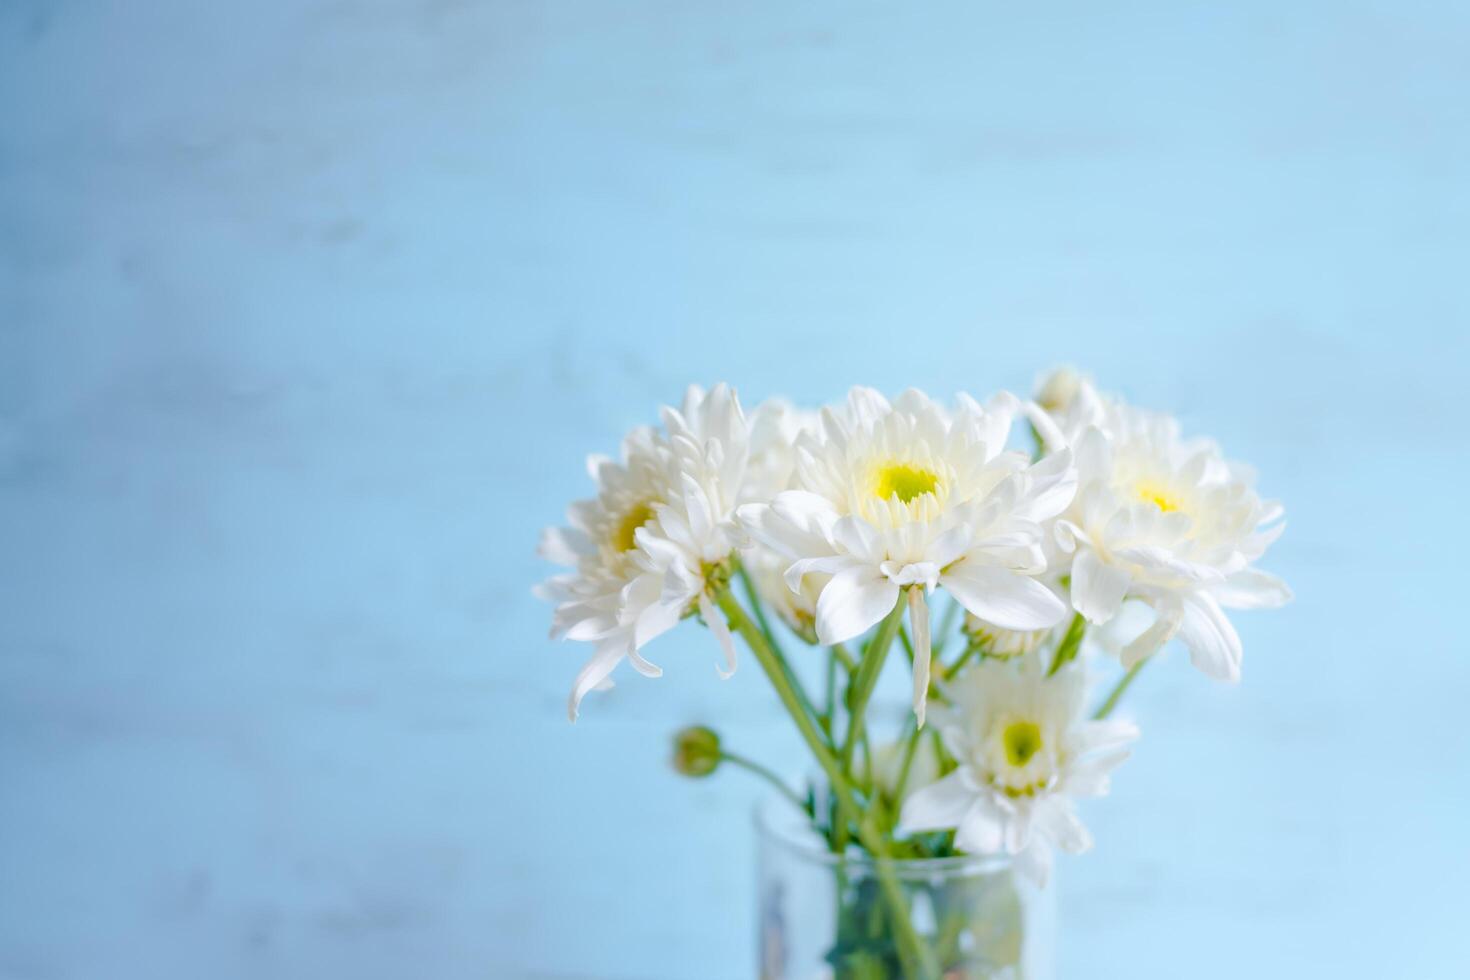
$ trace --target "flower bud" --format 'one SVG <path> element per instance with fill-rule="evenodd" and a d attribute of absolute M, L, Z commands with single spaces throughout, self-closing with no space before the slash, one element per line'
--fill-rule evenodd
<path fill-rule="evenodd" d="M 721 757 L 720 737 L 710 728 L 703 726 L 692 726 L 681 730 L 675 736 L 672 763 L 674 769 L 681 774 L 693 778 L 701 778 L 709 775 L 718 767 Z"/>
<path fill-rule="evenodd" d="M 967 612 L 963 629 L 970 642 L 979 648 L 984 656 L 1002 660 L 1030 654 L 1041 648 L 1048 638 L 1056 631 L 1052 628 L 1026 631 L 1010 630 L 995 626 Z"/>
<path fill-rule="evenodd" d="M 1085 381 L 1084 377 L 1072 368 L 1064 366 L 1056 369 L 1038 380 L 1035 391 L 1035 400 L 1043 409 L 1053 413 L 1063 412 L 1068 408 Z"/>

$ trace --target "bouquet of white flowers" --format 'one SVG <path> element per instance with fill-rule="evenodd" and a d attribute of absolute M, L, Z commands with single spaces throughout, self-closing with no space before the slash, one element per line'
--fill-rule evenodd
<path fill-rule="evenodd" d="M 1004 392 L 982 403 L 962 393 L 949 408 L 912 389 L 891 401 L 872 389 L 854 387 L 844 404 L 812 413 L 772 400 L 747 416 L 730 387 L 690 388 L 680 409 L 664 408 L 660 428 L 638 428 L 624 439 L 621 459 L 589 458 L 598 496 L 571 505 L 567 526 L 543 533 L 541 554 L 571 568 L 537 590 L 555 604 L 553 635 L 591 643 L 594 651 L 572 685 L 569 715 L 625 661 L 648 678 L 661 674 L 643 651 L 684 617 L 698 616 L 722 650 L 721 677 L 737 668 L 737 633 L 770 681 L 816 764 L 821 780 L 799 792 L 766 768 L 725 748 L 708 728 L 686 729 L 676 740 L 675 764 L 688 775 L 705 775 L 728 761 L 774 782 L 838 861 L 865 860 L 875 869 L 870 887 L 838 894 L 836 937 L 824 958 L 835 976 L 1000 976 L 959 927 L 917 921 L 895 868 L 905 860 L 1003 854 L 1016 873 L 1044 886 L 1056 849 L 1079 854 L 1092 845 L 1073 800 L 1103 795 L 1139 730 L 1111 716 L 1131 681 L 1160 648 L 1177 636 L 1197 669 L 1220 681 L 1240 678 L 1241 642 L 1224 610 L 1275 607 L 1291 598 L 1285 584 L 1253 566 L 1283 529 L 1281 505 L 1258 497 L 1250 470 L 1225 459 L 1214 442 L 1183 437 L 1175 420 L 1104 395 L 1072 371 L 1058 371 L 1043 380 L 1030 403 Z M 878 677 L 898 647 L 912 676 L 912 715 L 895 743 L 879 744 L 866 719 Z M 793 639 L 824 650 L 825 690 L 816 698 L 804 688 L 784 649 Z M 1091 706 L 1083 643 L 1094 626 L 1087 649 L 1122 661 L 1110 692 Z M 1009 448 L 1017 422 L 1028 428 L 1034 452 Z"/>

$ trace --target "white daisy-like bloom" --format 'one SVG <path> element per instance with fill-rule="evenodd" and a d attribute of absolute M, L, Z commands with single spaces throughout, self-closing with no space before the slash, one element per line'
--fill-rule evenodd
<path fill-rule="evenodd" d="M 959 766 L 943 778 L 908 797 L 902 810 L 898 832 L 905 834 L 954 828 L 956 848 L 968 853 L 1013 855 L 1017 869 L 1044 886 L 1051 870 L 1053 846 L 1069 853 L 1083 853 L 1093 841 L 1076 813 L 1074 799 L 1107 795 L 1110 772 L 1126 758 L 1138 731 L 1130 721 L 1088 721 L 1084 714 L 1084 674 L 1076 663 L 1048 677 L 1038 657 L 1029 656 L 1017 661 L 987 660 L 968 668 L 945 690 L 952 705 L 933 709 L 941 737 Z"/>
<path fill-rule="evenodd" d="M 639 650 L 696 608 L 719 639 L 727 657 L 722 677 L 735 670 L 735 649 L 725 624 L 710 602 L 707 576 L 720 572 L 742 537 L 732 517 L 745 477 L 750 430 L 734 391 L 722 384 L 708 392 L 691 385 L 680 409 L 662 409 L 663 429 L 637 428 L 624 439 L 621 462 L 595 455 L 588 458 L 588 471 L 598 485 L 597 497 L 572 504 L 567 513 L 568 526 L 544 530 L 539 549 L 541 556 L 573 570 L 545 581 L 535 592 L 556 604 L 551 636 L 595 643 L 595 652 L 577 676 L 569 701 L 568 714 L 575 721 L 581 700 L 590 690 L 610 685 L 609 674 L 625 658 L 645 676 L 658 677 L 662 670 L 643 657 Z"/>
<path fill-rule="evenodd" d="M 744 505 L 737 516 L 755 539 L 787 558 L 786 583 L 795 592 L 810 574 L 831 575 L 816 603 L 816 634 L 824 646 L 844 642 L 862 634 L 892 612 L 907 586 L 915 642 L 914 709 L 922 725 L 929 678 L 929 627 L 925 592 L 943 586 L 969 611 L 1004 628 L 1027 630 L 1051 626 L 1066 614 L 1065 604 L 1033 577 L 1045 572 L 1041 523 L 1064 511 L 1076 488 L 1069 452 L 1058 452 L 1032 466 L 1025 455 L 1005 449 L 1019 401 L 1004 393 L 984 407 L 963 395 L 952 414 L 915 389 L 891 403 L 875 390 L 859 387 L 851 390 L 845 412 L 823 410 L 820 431 L 798 439 L 795 488 L 780 493 L 768 504 Z"/>
<path fill-rule="evenodd" d="M 1104 398 L 1084 384 L 1060 418 L 1036 417 L 1047 444 L 1073 446 L 1080 486 L 1070 509 L 1056 524 L 1056 545 L 1071 555 L 1071 603 L 1091 624 L 1109 623 L 1128 597 L 1144 601 L 1156 612 L 1153 624 L 1122 649 L 1121 660 L 1130 668 L 1177 635 L 1189 649 L 1192 664 L 1212 678 L 1238 681 L 1242 656 L 1240 639 L 1223 608 L 1253 609 L 1279 607 L 1292 597 L 1282 580 L 1252 567 L 1284 529 L 1282 505 L 1259 498 L 1250 469 L 1226 460 L 1212 440 L 1182 438 L 1176 419 Z"/>

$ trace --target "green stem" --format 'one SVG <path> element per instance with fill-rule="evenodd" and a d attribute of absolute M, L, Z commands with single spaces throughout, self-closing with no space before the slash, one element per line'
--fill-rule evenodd
<path fill-rule="evenodd" d="M 843 826 L 856 826 L 861 844 L 875 857 L 874 866 L 886 899 L 890 904 L 899 947 L 907 964 L 912 964 L 914 977 L 925 980 L 937 977 L 931 954 L 913 928 L 902 887 L 887 862 L 888 852 L 882 837 L 864 820 L 845 771 L 821 736 L 820 730 L 802 708 L 801 703 L 760 630 L 750 619 L 728 588 L 724 587 L 714 592 L 713 599 L 725 614 L 731 627 L 741 635 L 756 657 L 824 773 L 835 800 Z M 893 629 L 889 629 L 884 646 L 891 642 Z M 885 625 L 895 618 L 891 614 Z"/>
<path fill-rule="evenodd" d="M 846 671 L 850 674 L 856 669 L 857 664 L 850 652 L 846 648 L 844 644 L 833 644 L 830 648 L 831 652 L 843 666 Z"/>
<path fill-rule="evenodd" d="M 861 745 L 863 756 L 863 779 L 862 784 L 863 790 L 871 800 L 874 794 L 873 753 L 868 730 L 864 729 L 861 740 Z"/>
<path fill-rule="evenodd" d="M 736 571 L 755 617 L 763 634 L 773 651 L 784 660 L 785 656 L 784 651 L 777 640 L 757 591 L 747 571 L 742 564 L 738 564 Z"/>
<path fill-rule="evenodd" d="M 867 704 L 875 687 L 883 665 L 893 640 L 901 625 L 905 602 L 901 592 L 894 608 L 880 624 L 876 633 L 864 647 L 862 658 L 847 686 L 848 729 L 840 750 L 840 763 L 845 773 L 852 773 L 855 749 L 862 736 Z M 840 853 L 846 848 L 848 829 L 843 822 L 834 829 L 833 842 L 834 850 Z"/>
<path fill-rule="evenodd" d="M 1034 443 L 1033 460 L 1038 462 L 1046 452 L 1046 446 L 1045 441 L 1034 423 L 1028 422 L 1028 428 Z"/>
<path fill-rule="evenodd" d="M 832 750 L 823 738 L 819 729 L 804 709 L 800 697 L 792 686 L 775 653 L 728 588 L 721 588 L 712 596 L 726 616 L 732 628 L 741 635 L 756 657 L 797 726 L 799 732 L 808 745 L 827 778 L 839 807 L 848 819 L 855 821 L 858 815 L 850 786 Z"/>
<path fill-rule="evenodd" d="M 722 750 L 720 754 L 720 760 L 742 768 L 766 781 L 775 788 L 799 810 L 807 812 L 806 802 L 802 799 L 770 769 L 742 755 Z"/>
<path fill-rule="evenodd" d="M 1150 658 L 1146 658 L 1137 662 L 1122 676 L 1108 696 L 1093 716 L 1093 720 L 1105 720 L 1115 708 L 1130 685 Z"/>
<path fill-rule="evenodd" d="M 917 728 L 913 728 L 908 735 L 899 775 L 894 788 L 893 797 L 895 809 L 895 817 L 900 815 L 906 787 L 909 778 L 912 765 L 922 734 Z"/>
<path fill-rule="evenodd" d="M 835 730 L 835 725 L 837 709 L 836 696 L 836 680 L 837 660 L 835 654 L 829 650 L 826 660 L 824 710 L 822 721 L 830 742 Z"/>
<path fill-rule="evenodd" d="M 893 609 L 880 624 L 877 632 L 865 649 L 848 692 L 849 725 L 846 737 L 842 745 L 841 759 L 845 770 L 850 770 L 854 750 L 863 727 L 866 707 L 874 689 L 891 644 L 900 627 L 905 605 L 901 594 Z"/>
<path fill-rule="evenodd" d="M 952 679 L 959 671 L 974 655 L 980 649 L 978 644 L 972 642 L 955 662 L 943 670 L 943 675 L 946 680 Z"/>
<path fill-rule="evenodd" d="M 1049 671 L 1048 676 L 1054 675 L 1067 663 L 1076 657 L 1086 630 L 1086 619 L 1079 613 L 1075 613 L 1062 640 L 1058 647 Z"/>
<path fill-rule="evenodd" d="M 819 720 L 821 716 L 807 695 L 804 688 L 787 659 L 782 648 L 777 640 L 752 581 L 743 566 L 737 566 L 736 573 L 740 579 L 763 637 L 776 659 L 782 672 L 801 703 L 805 713 L 814 720 Z"/>

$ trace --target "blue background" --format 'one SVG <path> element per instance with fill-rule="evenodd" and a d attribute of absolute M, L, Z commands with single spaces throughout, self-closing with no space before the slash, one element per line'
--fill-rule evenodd
<path fill-rule="evenodd" d="M 1291 526 L 1266 563 L 1298 591 L 1287 611 L 1238 616 L 1247 651 L 1242 686 L 1214 686 L 1176 656 L 1142 675 L 1132 705 L 1146 736 L 1107 800 L 1086 810 L 1099 846 L 1059 868 L 1063 977 L 1464 977 L 1470 743 L 1465 652 L 1467 261 L 1470 256 L 1470 13 L 1453 3 L 925 4 L 462 3 L 451 0 L 220 3 L 8 0 L 0 20 L 0 978 L 351 977 L 736 978 L 753 971 L 751 782 L 739 772 L 687 784 L 666 770 L 666 736 L 684 722 L 710 720 L 740 749 L 797 767 L 798 746 L 753 665 L 720 684 L 711 639 L 689 623 L 651 650 L 666 678 L 622 677 L 570 727 L 562 703 L 585 647 L 552 644 L 529 586 L 552 570 L 532 556 L 537 530 L 589 489 L 580 463 L 695 381 L 731 380 L 746 397 L 835 398 L 851 383 L 984 393 L 1070 360 L 1141 403 L 1170 408 L 1261 470 L 1263 490 L 1286 501 Z"/>

